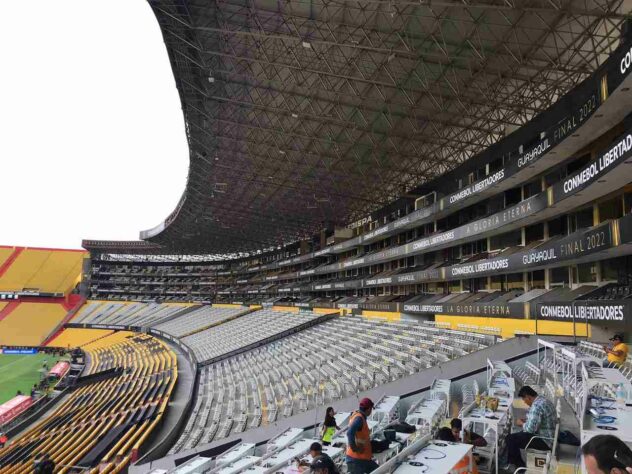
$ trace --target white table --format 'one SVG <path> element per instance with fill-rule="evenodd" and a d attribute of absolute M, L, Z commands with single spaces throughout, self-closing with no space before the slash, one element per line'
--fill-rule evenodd
<path fill-rule="evenodd" d="M 516 388 L 515 385 L 515 379 L 512 377 L 508 377 L 500 375 L 495 375 L 497 376 L 492 377 L 491 382 L 488 386 L 489 389 L 498 390 L 506 390 L 511 394 L 515 393 Z"/>
<path fill-rule="evenodd" d="M 431 400 L 427 399 L 422 399 L 421 401 L 414 405 L 408 413 L 406 420 L 407 423 L 414 425 L 425 432 L 429 432 L 432 427 L 438 422 L 445 412 L 446 401 L 439 399 L 435 399 Z"/>
<path fill-rule="evenodd" d="M 341 448 L 330 446 L 323 446 L 323 453 L 327 454 L 334 462 L 339 458 L 343 456 L 344 452 Z M 274 472 L 286 474 L 293 474 L 297 473 L 302 472 L 296 465 L 291 465 Z M 311 454 L 307 453 L 299 458 L 301 462 L 309 464 L 314 460 Z"/>
<path fill-rule="evenodd" d="M 378 401 L 375 405 L 371 414 L 368 420 L 376 420 L 382 423 L 388 424 L 391 420 L 396 417 L 399 404 L 401 398 L 397 396 L 385 396 Z"/>
<path fill-rule="evenodd" d="M 254 454 L 255 447 L 255 443 L 242 443 L 235 446 L 229 450 L 225 452 L 217 458 L 215 466 L 216 468 L 230 464 L 240 459 L 245 456 L 252 455 Z"/>
<path fill-rule="evenodd" d="M 446 474 L 452 472 L 457 464 L 465 457 L 469 455 L 470 466 L 468 470 L 471 473 L 472 459 L 472 446 L 464 444 L 433 440 L 413 455 L 399 465 L 393 472 L 400 474 L 417 474 L 421 473 L 428 474 Z M 421 462 L 420 466 L 413 465 Z"/>
<path fill-rule="evenodd" d="M 499 409 L 493 412 L 490 410 L 481 408 L 474 405 L 471 409 L 464 411 L 462 418 L 463 426 L 465 427 L 471 424 L 484 424 L 484 431 L 488 428 L 492 429 L 495 433 L 494 454 L 495 468 L 495 472 L 498 473 L 498 456 L 500 432 L 507 427 L 510 410 L 501 410 Z"/>
<path fill-rule="evenodd" d="M 499 375 L 507 377 L 512 377 L 512 370 L 506 362 L 497 360 L 492 361 L 488 359 L 487 362 L 487 385 L 490 386 L 493 377 Z"/>
<path fill-rule="evenodd" d="M 611 416 L 616 418 L 613 423 L 602 423 L 596 422 L 593 416 L 589 413 L 585 414 L 582 432 L 582 443 L 599 434 L 610 434 L 614 435 L 628 443 L 632 443 L 632 406 L 626 406 L 625 410 L 619 410 L 615 408 L 603 411 L 603 416 Z M 601 429 L 599 426 L 616 428 L 616 430 Z"/>
<path fill-rule="evenodd" d="M 241 458 L 235 462 L 220 468 L 221 469 L 214 471 L 220 474 L 236 474 L 244 471 L 250 468 L 260 461 L 262 457 L 252 456 L 246 456 Z"/>
<path fill-rule="evenodd" d="M 267 443 L 267 451 L 268 453 L 282 449 L 301 437 L 303 434 L 303 429 L 297 428 L 290 428 L 285 431 L 274 438 Z"/>

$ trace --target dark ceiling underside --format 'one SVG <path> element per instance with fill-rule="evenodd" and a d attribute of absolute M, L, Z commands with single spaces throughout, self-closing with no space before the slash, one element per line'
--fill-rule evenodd
<path fill-rule="evenodd" d="M 142 235 L 170 252 L 218 254 L 264 248 L 311 236 L 326 225 L 344 224 L 382 206 L 411 189 L 457 166 L 555 102 L 559 97 L 596 69 L 618 43 L 619 29 L 631 0 L 602 1 L 496 1 L 273 1 L 150 0 L 162 30 L 182 102 L 190 150 L 190 169 L 186 189 L 178 207 L 160 227 Z"/>

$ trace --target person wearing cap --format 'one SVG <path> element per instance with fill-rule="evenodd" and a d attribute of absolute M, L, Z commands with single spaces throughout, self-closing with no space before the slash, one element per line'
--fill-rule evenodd
<path fill-rule="evenodd" d="M 607 360 L 603 364 L 604 367 L 607 367 L 611 365 L 620 366 L 624 364 L 627 358 L 628 354 L 628 349 L 627 345 L 623 341 L 623 334 L 617 333 L 609 340 L 613 342 L 613 347 L 603 346 L 604 351 L 607 355 Z"/>
<path fill-rule="evenodd" d="M 367 417 L 371 414 L 374 404 L 369 398 L 363 398 L 359 404 L 359 409 L 351 416 L 347 433 L 347 444 L 346 455 L 347 469 L 349 474 L 362 474 L 369 473 L 378 468 L 377 463 L 372 460 L 372 449 L 369 430 L 367 422 Z"/>
<path fill-rule="evenodd" d="M 309 467 L 312 473 L 325 474 L 338 474 L 339 472 L 334 462 L 328 454 L 322 452 L 322 444 L 315 442 L 310 445 L 310 454 L 312 458 L 312 461 Z"/>

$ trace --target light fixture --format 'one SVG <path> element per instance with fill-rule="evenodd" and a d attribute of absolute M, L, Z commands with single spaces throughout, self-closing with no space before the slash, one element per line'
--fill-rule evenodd
<path fill-rule="evenodd" d="M 302 44 L 303 47 L 306 48 L 310 49 L 311 47 L 311 43 L 307 42 L 308 41 L 303 41 Z"/>

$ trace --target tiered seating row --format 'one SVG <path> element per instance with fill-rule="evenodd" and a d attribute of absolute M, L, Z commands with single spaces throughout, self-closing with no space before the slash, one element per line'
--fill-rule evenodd
<path fill-rule="evenodd" d="M 244 312 L 244 308 L 228 308 L 208 306 L 204 306 L 194 310 L 175 318 L 154 326 L 157 329 L 177 337 L 182 337 L 202 329 L 206 328 L 211 325 L 220 324 Z"/>
<path fill-rule="evenodd" d="M 12 249 L 2 248 L 0 252 L 0 260 L 7 260 L 15 250 L 20 250 L 19 254 L 0 278 L 0 290 L 11 291 L 20 291 L 24 289 L 31 289 L 51 293 L 68 293 L 80 279 L 83 258 L 86 253 L 82 251 L 54 250 L 49 249 L 23 248 Z"/>
<path fill-rule="evenodd" d="M 142 444 L 162 416 L 177 378 L 177 367 L 176 356 L 160 341 L 150 336 L 124 332 L 118 332 L 83 346 L 92 363 L 88 373 L 92 374 L 111 368 L 122 368 L 127 369 L 119 376 L 79 388 L 48 417 L 37 424 L 5 448 L 0 451 L 0 474 L 12 474 L 30 471 L 34 459 L 47 452 L 64 474 L 69 468 L 63 466 L 82 466 L 92 468 L 90 472 L 118 472 L 128 464 L 133 454 Z"/>
<path fill-rule="evenodd" d="M 331 320 L 258 348 L 205 367 L 201 372 L 196 405 L 183 434 L 171 451 L 176 452 L 216 440 L 287 417 L 330 402 L 417 372 L 457 356 L 461 356 L 484 347 L 494 339 L 485 336 L 424 326 L 411 322 L 392 323 L 355 317 L 345 317 Z"/>
<path fill-rule="evenodd" d="M 103 329 L 92 329 L 70 328 L 66 328 L 56 337 L 46 345 L 53 347 L 74 348 L 82 346 L 113 333 L 113 330 Z"/>
<path fill-rule="evenodd" d="M 133 303 L 90 301 L 86 304 L 72 321 L 74 323 L 129 326 L 149 326 L 160 323 L 168 319 L 175 317 L 179 314 L 189 309 L 192 305 L 183 304 Z"/>
<path fill-rule="evenodd" d="M 13 345 L 36 346 L 40 345 L 47 337 L 62 321 L 67 313 L 66 309 L 60 304 L 56 303 L 38 303 L 20 302 L 15 308 L 0 321 L 0 345 Z"/>
<path fill-rule="evenodd" d="M 241 317 L 212 328 L 182 338 L 182 342 L 192 349 L 198 361 L 203 362 L 224 355 L 241 348 L 261 341 L 315 319 L 320 316 L 313 313 L 295 313 L 281 312 L 265 309 Z"/>

